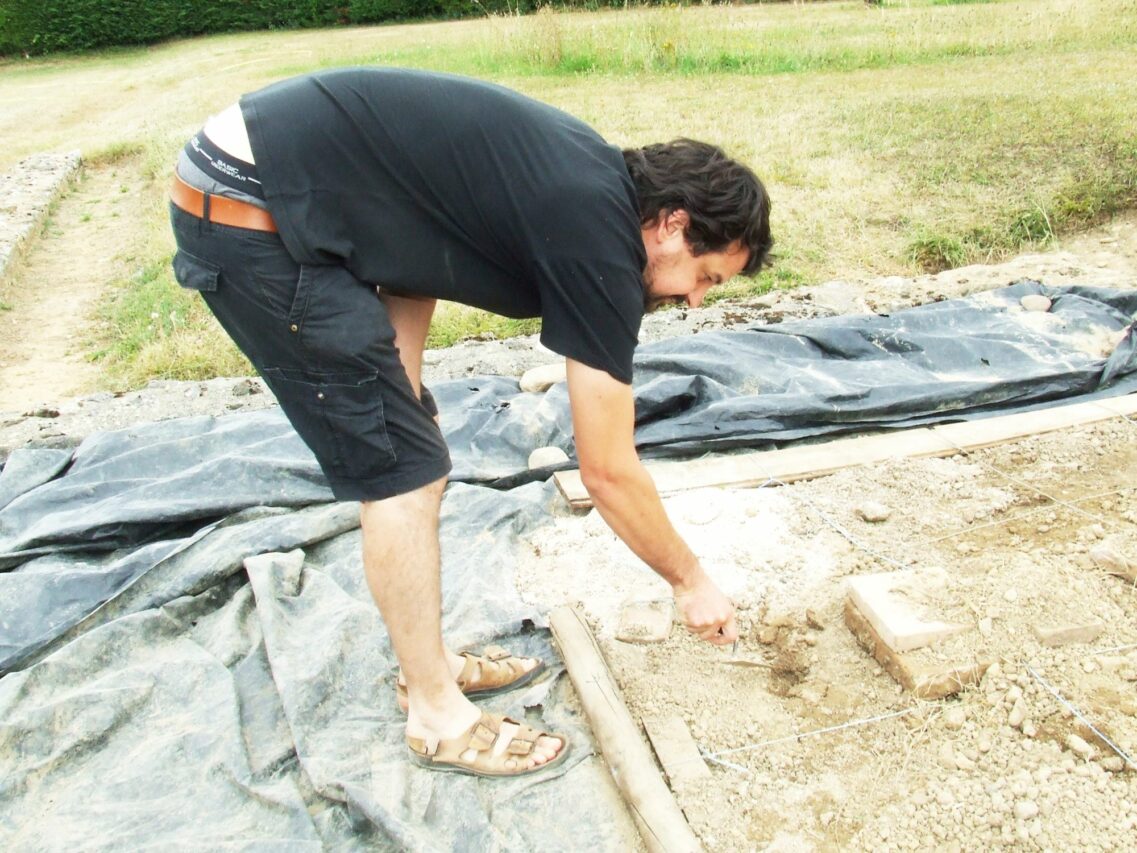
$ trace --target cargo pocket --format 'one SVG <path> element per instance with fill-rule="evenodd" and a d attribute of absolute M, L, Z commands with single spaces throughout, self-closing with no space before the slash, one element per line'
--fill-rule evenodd
<path fill-rule="evenodd" d="M 182 287 L 203 292 L 216 292 L 221 267 L 197 257 L 180 248 L 175 254 L 172 265 L 175 278 Z"/>
<path fill-rule="evenodd" d="M 366 480 L 379 476 L 394 465 L 396 456 L 387 433 L 378 374 L 335 376 L 319 376 L 292 369 L 264 368 L 263 375 L 295 429 L 312 451 L 329 478 L 341 480 Z"/>

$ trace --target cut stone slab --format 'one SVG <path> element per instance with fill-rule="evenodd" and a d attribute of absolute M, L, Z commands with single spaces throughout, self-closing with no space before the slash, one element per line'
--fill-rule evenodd
<path fill-rule="evenodd" d="M 529 369 L 522 376 L 519 383 L 521 390 L 528 392 L 544 392 L 553 385 L 566 380 L 566 366 L 563 361 L 558 363 L 543 365 Z"/>
<path fill-rule="evenodd" d="M 925 620 L 919 612 L 922 608 L 918 599 L 919 579 L 909 570 L 852 577 L 848 582 L 849 598 L 893 652 L 901 653 L 929 646 L 972 627 L 967 625 Z"/>
<path fill-rule="evenodd" d="M 658 718 L 644 718 L 642 723 L 671 788 L 676 790 L 687 784 L 711 778 L 711 773 L 700 753 L 683 719 L 677 716 Z"/>
<path fill-rule="evenodd" d="M 847 599 L 845 606 L 845 623 L 857 640 L 891 676 L 907 690 L 919 698 L 930 699 L 940 699 L 957 693 L 967 686 L 978 683 L 991 664 L 990 660 L 928 666 L 919 664 L 906 655 L 893 651 L 877 632 L 871 623 L 860 612 L 851 599 Z"/>
<path fill-rule="evenodd" d="M 625 642 L 644 644 L 662 642 L 669 636 L 674 619 L 672 601 L 633 602 L 625 605 L 621 610 L 616 639 Z"/>
<path fill-rule="evenodd" d="M 1089 643 L 1093 641 L 1101 634 L 1105 627 L 1104 623 L 1100 622 L 1079 624 L 1070 624 L 1055 626 L 1035 626 L 1034 631 L 1037 638 L 1042 645 L 1052 647 L 1078 643 Z"/>
<path fill-rule="evenodd" d="M 1102 543 L 1091 549 L 1089 555 L 1095 564 L 1108 573 L 1132 583 L 1137 583 L 1137 562 L 1131 561 L 1116 547 L 1107 543 Z"/>

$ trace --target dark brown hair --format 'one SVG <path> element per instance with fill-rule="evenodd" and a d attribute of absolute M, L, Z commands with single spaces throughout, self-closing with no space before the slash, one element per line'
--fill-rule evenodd
<path fill-rule="evenodd" d="M 626 165 L 634 183 L 640 207 L 641 223 L 646 224 L 677 210 L 685 210 L 691 219 L 684 236 L 695 255 L 726 250 L 738 240 L 750 252 L 743 274 L 753 274 L 764 266 L 773 241 L 769 224 L 771 202 L 762 182 L 748 167 L 730 158 L 717 146 L 685 138 L 671 141 L 623 151 Z"/>

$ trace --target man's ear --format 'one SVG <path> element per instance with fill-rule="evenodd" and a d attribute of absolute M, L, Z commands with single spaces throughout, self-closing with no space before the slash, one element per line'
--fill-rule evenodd
<path fill-rule="evenodd" d="M 690 217 L 686 210 L 680 208 L 666 212 L 661 212 L 658 221 L 659 237 L 661 241 L 672 238 L 677 234 L 685 236 L 687 228 L 690 222 Z"/>

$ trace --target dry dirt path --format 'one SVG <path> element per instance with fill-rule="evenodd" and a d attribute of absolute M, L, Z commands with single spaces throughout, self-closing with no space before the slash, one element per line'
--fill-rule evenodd
<path fill-rule="evenodd" d="M 98 378 L 98 367 L 90 362 L 88 347 L 84 345 L 93 322 L 92 313 L 106 288 L 129 273 L 130 261 L 142 238 L 137 218 L 142 214 L 143 187 L 134 174 L 133 164 L 126 161 L 113 165 L 84 169 L 58 202 L 45 226 L 5 285 L 2 296 L 9 310 L 0 312 L 0 411 L 25 411 L 91 390 Z"/>

